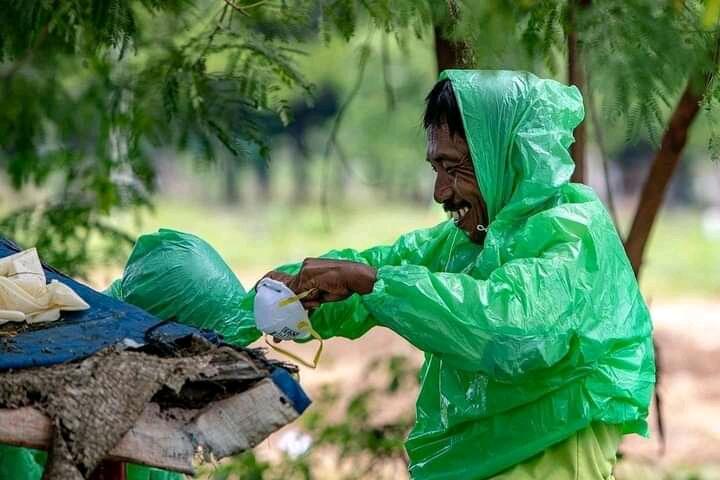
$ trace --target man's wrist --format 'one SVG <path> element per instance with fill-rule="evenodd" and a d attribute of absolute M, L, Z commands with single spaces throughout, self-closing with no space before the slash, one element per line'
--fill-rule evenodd
<path fill-rule="evenodd" d="M 357 264 L 357 273 L 354 277 L 354 286 L 353 290 L 357 293 L 363 295 L 371 293 L 377 280 L 377 270 L 373 267 L 363 264 Z"/>

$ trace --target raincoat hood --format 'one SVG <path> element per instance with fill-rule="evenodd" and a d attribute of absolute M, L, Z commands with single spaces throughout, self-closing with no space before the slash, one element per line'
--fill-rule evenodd
<path fill-rule="evenodd" d="M 439 77 L 451 81 L 460 109 L 479 186 L 487 207 L 490 223 L 498 216 L 508 219 L 527 215 L 559 191 L 569 181 L 575 166 L 567 150 L 573 140 L 573 130 L 582 121 L 584 114 L 582 98 L 576 87 L 563 85 L 553 80 L 541 79 L 528 72 L 460 70 L 445 70 Z"/>

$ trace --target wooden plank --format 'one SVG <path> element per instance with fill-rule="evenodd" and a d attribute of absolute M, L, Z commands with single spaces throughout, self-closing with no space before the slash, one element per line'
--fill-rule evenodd
<path fill-rule="evenodd" d="M 251 389 L 223 400 L 213 402 L 201 410 L 179 409 L 175 408 L 162 411 L 156 403 L 149 404 L 137 422 L 108 456 L 109 460 L 137 463 L 194 475 L 193 460 L 196 453 L 202 453 L 202 457 L 219 459 L 239 453 L 256 445 L 278 429 L 294 420 L 298 415 L 283 394 L 271 380 L 264 379 Z M 51 422 L 44 414 L 32 407 L 15 409 L 0 409 L 0 443 L 47 450 L 51 439 Z"/>
<path fill-rule="evenodd" d="M 196 450 L 195 444 L 184 429 L 186 424 L 198 411 L 191 410 L 172 409 L 162 412 L 157 404 L 152 403 L 147 406 L 142 415 L 135 424 L 126 434 L 120 442 L 110 453 L 110 459 L 147 465 L 194 475 L 193 460 Z M 242 397 L 243 393 L 237 396 Z"/>
<path fill-rule="evenodd" d="M 273 432 L 293 421 L 299 415 L 271 380 L 265 379 L 261 384 L 239 396 L 234 396 L 214 403 L 196 416 L 186 430 L 203 448 L 203 454 L 207 460 L 211 453 L 217 460 L 251 448 L 258 444 Z"/>
<path fill-rule="evenodd" d="M 50 444 L 52 432 L 50 419 L 37 409 L 30 407 L 24 407 L 16 409 L 0 409 L 0 443 L 12 444 L 18 446 L 43 449 Z"/>

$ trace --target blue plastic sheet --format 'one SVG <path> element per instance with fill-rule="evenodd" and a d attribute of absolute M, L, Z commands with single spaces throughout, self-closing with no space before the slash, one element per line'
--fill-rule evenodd
<path fill-rule="evenodd" d="M 141 345 L 145 344 L 146 332 L 151 330 L 154 336 L 162 335 L 163 339 L 169 341 L 190 335 L 200 335 L 214 343 L 220 343 L 221 337 L 213 332 L 199 329 L 173 322 L 164 322 L 139 308 L 104 295 L 78 282 L 48 266 L 44 265 L 47 280 L 57 279 L 74 289 L 90 306 L 89 310 L 74 312 L 62 312 L 61 319 L 45 326 L 38 325 L 14 336 L 0 337 L 0 370 L 16 369 L 57 364 L 84 358 L 108 346 L 128 340 Z M 0 258 L 14 254 L 20 250 L 15 244 L 5 239 L 0 238 Z"/>

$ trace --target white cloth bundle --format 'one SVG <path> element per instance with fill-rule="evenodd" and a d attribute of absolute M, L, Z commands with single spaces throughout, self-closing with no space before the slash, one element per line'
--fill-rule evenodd
<path fill-rule="evenodd" d="M 36 248 L 32 248 L 0 259 L 0 324 L 12 321 L 19 322 L 36 323 L 53 321 L 59 319 L 61 310 L 75 311 L 88 309 L 89 305 L 75 292 L 68 286 L 56 280 L 52 280 L 50 284 L 46 284 L 46 279 Z"/>

